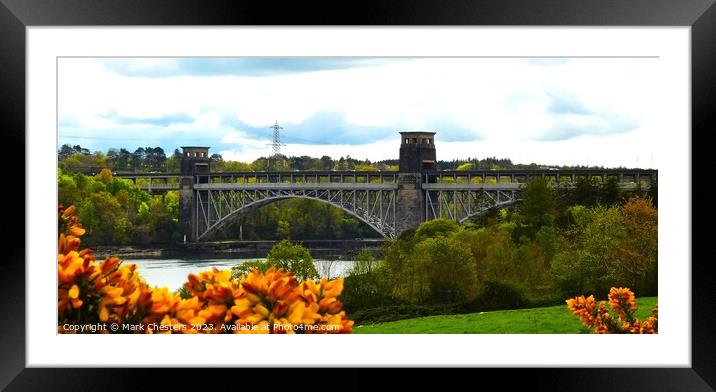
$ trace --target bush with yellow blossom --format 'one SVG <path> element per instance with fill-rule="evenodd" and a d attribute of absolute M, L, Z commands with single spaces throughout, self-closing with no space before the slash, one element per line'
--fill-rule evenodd
<path fill-rule="evenodd" d="M 139 274 L 135 264 L 124 265 L 114 256 L 97 263 L 91 249 L 79 249 L 81 236 L 86 232 L 77 219 L 73 205 L 65 209 L 60 205 L 58 213 L 59 238 L 58 243 L 58 333 L 86 332 L 82 325 L 101 326 L 86 331 L 105 333 L 351 333 L 353 324 L 346 315 L 338 298 L 343 289 L 343 279 L 298 282 L 295 276 L 285 270 L 272 268 L 264 273 L 254 270 L 239 280 L 234 279 L 230 270 L 212 270 L 190 275 L 183 288 L 188 295 L 182 296 L 168 289 L 149 286 Z"/>
<path fill-rule="evenodd" d="M 650 317 L 643 321 L 636 318 L 635 315 L 637 308 L 635 295 L 630 289 L 612 287 L 608 295 L 608 302 L 612 312 L 607 309 L 605 301 L 597 302 L 592 294 L 588 297 L 580 296 L 566 300 L 567 305 L 574 315 L 578 316 L 586 327 L 599 334 L 658 334 L 658 307 L 653 308 Z"/>

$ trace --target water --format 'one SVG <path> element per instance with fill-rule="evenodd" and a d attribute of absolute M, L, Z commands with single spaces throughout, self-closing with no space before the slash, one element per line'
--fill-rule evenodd
<path fill-rule="evenodd" d="M 125 259 L 122 264 L 137 264 L 140 275 L 146 280 L 149 285 L 163 287 L 168 287 L 171 291 L 180 288 L 186 280 L 189 273 L 197 273 L 208 270 L 215 266 L 218 269 L 229 269 L 234 266 L 250 260 L 266 260 L 258 258 L 230 259 L 218 259 Z M 324 260 L 315 260 L 316 268 L 320 276 L 326 276 L 330 278 L 345 276 L 353 265 L 354 261 L 348 260 L 336 260 L 332 261 Z"/>

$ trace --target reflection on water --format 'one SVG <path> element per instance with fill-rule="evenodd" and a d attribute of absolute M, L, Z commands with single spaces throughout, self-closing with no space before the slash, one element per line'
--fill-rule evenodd
<path fill-rule="evenodd" d="M 180 288 L 187 279 L 188 273 L 196 273 L 210 269 L 215 266 L 218 269 L 229 269 L 234 266 L 250 260 L 257 260 L 257 258 L 249 259 L 213 259 L 209 260 L 197 259 L 127 259 L 122 262 L 125 264 L 137 264 L 141 276 L 146 280 L 149 285 L 158 286 L 165 286 L 173 290 Z M 333 278 L 341 276 L 345 276 L 353 264 L 353 261 L 347 260 L 337 260 L 333 261 L 321 260 L 315 260 L 317 270 L 321 276 L 326 276 Z"/>

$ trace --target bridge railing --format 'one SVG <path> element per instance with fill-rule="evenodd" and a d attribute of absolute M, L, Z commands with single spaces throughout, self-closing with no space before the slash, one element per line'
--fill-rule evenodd
<path fill-rule="evenodd" d="M 115 177 L 117 177 L 132 181 L 134 183 L 141 189 L 151 191 L 175 190 L 180 189 L 181 174 L 176 173 L 114 173 Z"/>
<path fill-rule="evenodd" d="M 215 173 L 195 175 L 194 184 L 200 184 L 311 184 L 393 184 L 397 183 L 397 172 L 361 171 L 295 171 L 293 172 L 245 172 L 223 173 Z"/>
<path fill-rule="evenodd" d="M 657 179 L 658 171 L 650 169 L 557 169 L 553 170 L 543 169 L 522 170 L 518 169 L 511 169 L 507 170 L 482 170 L 460 171 L 441 171 L 427 172 L 423 174 L 423 184 L 524 184 L 539 176 L 557 184 L 567 183 L 576 183 L 578 179 L 583 178 L 600 182 L 605 182 L 611 178 L 616 178 L 619 184 L 633 184 L 648 185 Z"/>
<path fill-rule="evenodd" d="M 425 188 L 433 187 L 437 184 L 463 184 L 467 186 L 478 185 L 489 186 L 493 184 L 501 185 L 526 183 L 537 177 L 542 177 L 557 185 L 569 186 L 581 178 L 604 182 L 614 177 L 622 187 L 637 186 L 648 186 L 657 179 L 658 171 L 651 169 L 560 169 L 556 170 L 540 169 L 510 169 L 505 170 L 437 171 L 422 173 L 422 182 Z M 299 186 L 339 184 L 398 184 L 398 172 L 372 171 L 291 171 L 277 172 L 253 171 L 248 172 L 214 173 L 194 175 L 192 180 L 194 184 L 238 184 L 264 186 L 271 184 L 282 184 Z M 178 189 L 182 176 L 178 173 L 116 173 L 115 176 L 131 180 L 144 189 L 155 190 Z"/>

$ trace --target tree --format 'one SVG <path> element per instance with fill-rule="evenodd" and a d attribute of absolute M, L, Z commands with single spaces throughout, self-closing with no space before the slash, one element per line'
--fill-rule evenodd
<path fill-rule="evenodd" d="M 460 229 L 460 225 L 455 221 L 444 218 L 438 218 L 422 223 L 415 232 L 415 238 L 417 242 L 427 238 L 434 238 L 442 236 L 443 237 L 449 236 L 456 232 Z"/>
<path fill-rule="evenodd" d="M 621 208 L 626 233 L 618 245 L 620 252 L 619 262 L 610 266 L 609 274 L 615 279 L 623 279 L 627 285 L 640 291 L 656 294 L 658 255 L 658 212 L 649 199 L 644 197 L 632 197 Z"/>
<path fill-rule="evenodd" d="M 80 190 L 75 182 L 73 177 L 65 174 L 61 171 L 58 174 L 58 198 L 59 203 L 66 207 L 76 204 L 81 200 L 82 195 Z"/>
<path fill-rule="evenodd" d="M 131 154 L 131 158 L 130 165 L 131 169 L 136 170 L 142 169 L 144 166 L 144 161 L 146 157 L 146 152 L 144 148 L 140 147 L 139 147 Z"/>
<path fill-rule="evenodd" d="M 621 191 L 619 187 L 618 178 L 612 176 L 607 179 L 602 185 L 600 194 L 602 202 L 608 205 L 617 204 L 621 199 Z"/>
<path fill-rule="evenodd" d="M 414 293 L 417 298 L 438 302 L 456 302 L 469 301 L 475 298 L 479 292 L 477 274 L 468 248 L 453 239 L 442 238 L 429 238 L 416 245 L 414 256 L 417 272 L 417 281 L 415 286 L 418 290 Z"/>
<path fill-rule="evenodd" d="M 599 200 L 599 189 L 596 183 L 592 179 L 588 179 L 584 177 L 579 177 L 575 183 L 573 188 L 570 193 L 570 204 L 573 205 L 594 206 Z"/>
<path fill-rule="evenodd" d="M 211 155 L 209 159 L 212 170 L 218 171 L 222 171 L 223 167 L 223 166 L 225 162 L 221 154 L 215 153 Z"/>
<path fill-rule="evenodd" d="M 170 173 L 175 173 L 180 171 L 181 169 L 181 158 L 182 160 L 181 154 L 177 154 L 175 150 L 175 153 L 166 159 L 166 171 Z M 214 169 L 213 167 L 212 170 Z"/>
<path fill-rule="evenodd" d="M 331 170 L 333 167 L 333 161 L 331 157 L 325 155 L 320 158 L 321 164 L 322 165 L 321 170 Z"/>
<path fill-rule="evenodd" d="M 658 207 L 658 182 L 656 177 L 654 177 L 651 182 L 649 188 L 647 192 L 647 196 L 650 198 L 652 202 L 655 207 Z"/>
<path fill-rule="evenodd" d="M 555 209 L 556 205 L 554 195 L 551 187 L 547 181 L 543 178 L 538 177 L 533 180 L 526 186 L 522 192 L 522 202 L 519 208 L 519 222 L 526 227 L 526 233 L 528 237 L 533 239 L 538 231 L 544 226 L 550 227 L 554 226 L 555 218 Z"/>
<path fill-rule="evenodd" d="M 94 177 L 103 183 L 108 184 L 112 182 L 113 178 L 111 170 L 107 168 L 104 168 Z"/>
<path fill-rule="evenodd" d="M 358 275 L 362 274 L 371 273 L 376 266 L 376 262 L 374 258 L 373 253 L 367 249 L 363 249 L 355 258 L 355 260 L 350 272 L 351 275 Z"/>
<path fill-rule="evenodd" d="M 619 245 L 626 235 L 623 215 L 619 207 L 609 207 L 598 205 L 593 207 L 574 207 L 570 210 L 576 223 L 566 232 L 566 239 L 564 248 L 556 254 L 552 261 L 550 274 L 557 289 L 561 291 L 562 295 L 570 296 L 585 292 L 593 292 L 604 296 L 611 286 L 623 287 L 629 284 L 627 277 L 609 272 L 621 263 Z"/>
<path fill-rule="evenodd" d="M 63 160 L 70 157 L 71 156 L 77 152 L 69 145 L 64 143 L 58 152 L 58 160 Z"/>
<path fill-rule="evenodd" d="M 283 268 L 292 273 L 300 280 L 313 279 L 318 278 L 318 274 L 315 267 L 313 259 L 307 249 L 299 244 L 296 244 L 288 240 L 284 240 L 274 245 L 267 256 L 267 261 L 273 265 Z"/>
<path fill-rule="evenodd" d="M 78 210 L 79 216 L 84 225 L 88 235 L 91 235 L 94 243 L 105 244 L 109 244 L 114 243 L 115 234 L 115 228 L 120 218 L 124 215 L 124 211 L 118 201 L 109 193 L 104 190 L 99 192 L 94 192 L 89 195 L 80 202 L 80 207 Z"/>

